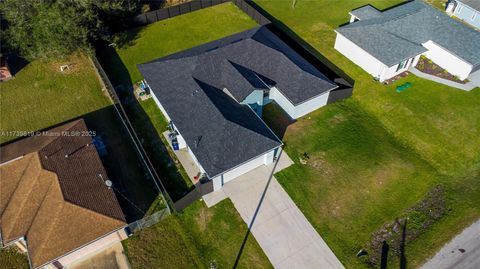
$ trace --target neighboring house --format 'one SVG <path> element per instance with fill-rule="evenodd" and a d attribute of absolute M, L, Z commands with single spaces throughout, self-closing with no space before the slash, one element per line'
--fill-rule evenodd
<path fill-rule="evenodd" d="M 478 29 L 480 29 L 480 0 L 452 0 L 447 3 L 446 12 L 452 16 L 456 17 Z"/>
<path fill-rule="evenodd" d="M 335 30 L 337 34 L 334 48 L 381 82 L 391 78 L 405 71 L 410 67 L 416 65 L 421 55 L 424 55 L 441 67 L 462 80 L 466 79 L 480 70 L 480 33 L 458 21 L 451 18 L 442 12 L 420 1 L 416 0 L 387 10 L 382 12 L 369 5 L 350 11 L 351 18 L 350 23 Z"/>
<path fill-rule="evenodd" d="M 266 27 L 260 27 L 227 37 L 162 58 L 138 66 L 153 97 L 176 134 L 179 149 L 187 149 L 204 177 L 213 182 L 213 189 L 218 190 L 227 182 L 261 165 L 271 164 L 279 153 L 282 142 L 261 119 L 262 107 L 273 100 L 293 118 L 298 118 L 327 104 L 339 86 L 332 82 Z"/>
<path fill-rule="evenodd" d="M 0 164 L 0 232 L 2 246 L 16 245 L 19 249 L 27 253 L 31 268 L 62 268 L 125 238 L 126 234 L 124 230 L 126 224 L 124 216 L 113 190 L 106 186 L 105 182 L 108 177 L 97 152 L 83 120 L 77 120 L 44 132 L 40 135 L 25 138 L 1 147 Z"/>

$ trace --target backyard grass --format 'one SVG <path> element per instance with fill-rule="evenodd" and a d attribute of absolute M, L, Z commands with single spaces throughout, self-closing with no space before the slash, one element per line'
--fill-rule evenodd
<path fill-rule="evenodd" d="M 134 29 L 118 34 L 114 37 L 116 48 L 108 47 L 99 49 L 97 53 L 99 59 L 114 85 L 118 86 L 125 108 L 136 131 L 142 139 L 143 144 L 157 171 L 163 179 L 167 189 L 173 200 L 180 198 L 192 188 L 193 184 L 179 164 L 174 161 L 175 157 L 166 144 L 162 135 L 167 128 L 167 123 L 161 112 L 152 99 L 141 102 L 132 101 L 132 86 L 143 78 L 137 69 L 136 65 L 192 47 L 249 29 L 257 26 L 256 22 L 230 2 L 212 7 L 151 24 L 145 27 Z"/>
<path fill-rule="evenodd" d="M 219 268 L 233 268 L 237 256 L 247 231 L 247 227 L 242 220 L 229 200 L 226 200 L 211 208 L 207 208 L 202 201 L 197 201 L 180 214 L 174 214 L 158 224 L 142 231 L 124 242 L 125 249 L 133 268 L 210 268 L 211 262 L 215 262 Z M 272 268 L 271 264 L 253 237 L 249 236 L 237 268 Z"/>
<path fill-rule="evenodd" d="M 6 249 L 0 249 L 0 268 L 11 269 L 28 269 L 29 267 L 27 256 L 20 253 L 13 248 L 8 248 Z"/>
<path fill-rule="evenodd" d="M 97 78 L 94 68 L 87 57 L 82 55 L 74 55 L 65 61 L 44 63 L 40 61 L 34 61 L 25 66 L 16 74 L 14 79 L 0 84 L 0 144 L 13 139 L 24 131 L 37 131 L 104 107 L 110 104 L 107 98 L 102 95 L 100 83 Z M 61 64 L 72 64 L 71 68 L 64 73 L 59 71 Z"/>
<path fill-rule="evenodd" d="M 122 83 L 135 83 L 143 79 L 136 65 L 142 63 L 205 43 L 255 27 L 256 22 L 243 12 L 232 3 L 226 3 L 190 13 L 155 23 L 142 28 L 138 28 L 115 35 L 114 41 L 117 45 L 116 50 L 124 65 L 128 72 L 128 75 L 116 73 L 116 75 L 123 79 Z"/>
<path fill-rule="evenodd" d="M 406 245 L 407 268 L 416 268 L 457 233 L 480 217 L 480 185 L 478 181 L 480 173 L 480 109 L 480 89 L 465 92 L 415 77 L 411 75 L 388 86 L 375 82 L 367 73 L 334 50 L 335 33 L 333 29 L 348 21 L 351 9 L 370 3 L 381 10 L 403 1 L 362 0 L 352 1 L 298 1 L 294 9 L 289 0 L 277 1 L 257 0 L 255 2 L 356 81 L 353 96 L 348 100 L 327 106 L 303 118 L 289 126 L 284 136 L 286 151 L 296 164 L 276 175 L 280 182 L 342 262 L 348 268 L 359 268 L 369 266 L 361 259 L 356 257 L 356 253 L 370 242 L 373 233 L 402 215 L 423 198 L 436 185 L 444 186 L 448 210 L 446 215 L 432 225 L 417 238 Z M 274 127 L 281 116 L 280 111 L 271 106 L 264 113 L 267 122 Z M 411 82 L 414 86 L 403 93 L 396 93 L 395 87 L 406 82 Z M 388 260 L 391 268 L 398 267 L 398 256 Z M 300 157 L 307 158 L 307 165 L 299 164 Z"/>

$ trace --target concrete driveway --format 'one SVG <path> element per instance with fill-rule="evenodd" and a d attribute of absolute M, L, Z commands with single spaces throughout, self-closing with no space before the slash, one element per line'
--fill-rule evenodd
<path fill-rule="evenodd" d="M 436 255 L 421 267 L 421 269 L 449 269 L 453 268 L 472 269 L 476 269 L 480 268 L 480 220 L 479 220 L 464 230 L 451 241 L 444 246 Z"/>
<path fill-rule="evenodd" d="M 123 245 L 119 242 L 87 258 L 72 265 L 67 267 L 69 269 L 130 269 L 129 261 L 124 252 Z"/>
<path fill-rule="evenodd" d="M 249 227 L 251 232 L 275 268 L 313 268 L 317 269 L 344 268 L 341 263 L 284 190 L 272 174 L 273 166 L 262 166 L 225 184 L 222 190 L 210 197 L 203 197 L 207 204 L 212 206 L 212 201 L 218 202 L 222 196 L 230 198 L 240 215 Z M 291 164 L 291 160 L 283 153 L 277 166 L 277 171 Z"/>

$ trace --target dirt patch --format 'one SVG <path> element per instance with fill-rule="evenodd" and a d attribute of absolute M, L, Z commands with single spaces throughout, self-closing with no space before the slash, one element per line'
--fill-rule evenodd
<path fill-rule="evenodd" d="M 327 121 L 331 124 L 338 124 L 344 122 L 346 119 L 343 115 L 339 114 L 336 114 Z"/>
<path fill-rule="evenodd" d="M 212 210 L 208 210 L 207 208 L 202 208 L 199 213 L 196 217 L 196 221 L 199 228 L 202 232 L 206 230 L 210 221 L 213 215 Z"/>
<path fill-rule="evenodd" d="M 324 152 L 319 152 L 314 154 L 310 155 L 306 163 L 306 165 L 326 176 L 330 176 L 333 175 L 333 170 L 334 170 L 332 166 L 326 159 L 326 153 Z"/>
<path fill-rule="evenodd" d="M 391 222 L 386 224 L 372 235 L 371 241 L 367 243 L 365 249 L 368 254 L 368 263 L 373 267 L 378 267 L 382 260 L 389 256 L 403 257 L 405 245 L 414 240 L 421 234 L 427 230 L 430 226 L 441 218 L 447 213 L 448 209 L 446 205 L 445 190 L 440 186 L 435 186 L 422 200 L 412 207 L 408 209 L 398 218 Z M 384 249 L 388 249 L 388 254 L 387 251 Z"/>
<path fill-rule="evenodd" d="M 49 68 L 55 72 L 60 74 L 64 74 L 66 75 L 75 73 L 81 71 L 84 67 L 84 65 L 89 64 L 88 60 L 82 57 L 78 56 L 71 56 L 61 61 L 57 61 L 45 63 L 45 64 L 49 65 Z"/>
<path fill-rule="evenodd" d="M 422 55 L 419 60 L 416 66 L 417 69 L 422 72 L 425 73 L 445 79 L 459 83 L 464 84 L 468 82 L 468 80 L 461 80 L 456 76 L 452 74 L 451 74 L 446 70 L 435 64 L 433 61 Z"/>

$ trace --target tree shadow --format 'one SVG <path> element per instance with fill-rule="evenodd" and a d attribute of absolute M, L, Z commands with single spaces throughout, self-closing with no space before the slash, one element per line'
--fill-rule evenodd
<path fill-rule="evenodd" d="M 109 46 L 113 46 L 118 48 L 122 48 L 135 45 L 135 41 L 139 35 L 139 34 L 143 29 L 143 27 L 134 27 L 136 28 L 131 28 L 126 30 L 120 31 L 117 32 L 112 40 L 112 45 L 109 44 Z"/>
<path fill-rule="evenodd" d="M 155 108 L 159 113 L 152 116 L 159 118 L 150 118 L 152 115 L 147 114 L 140 101 L 135 98 L 134 92 L 134 84 L 131 80 L 127 69 L 125 65 L 114 48 L 105 44 L 97 44 L 97 56 L 99 61 L 112 82 L 133 127 L 155 169 L 167 191 L 171 199 L 175 202 L 187 194 L 190 190 L 194 189 L 194 185 L 188 186 L 185 179 L 175 165 L 175 162 L 169 153 L 161 137 L 162 133 L 166 128 L 167 124 L 159 110 L 155 104 Z M 156 129 L 154 121 L 157 125 L 160 130 Z M 154 102 L 151 99 L 147 101 Z M 158 126 L 163 124 L 166 126 Z"/>
<path fill-rule="evenodd" d="M 18 53 L 14 53 L 8 56 L 7 57 L 7 63 L 11 72 L 12 76 L 14 76 L 29 64 L 29 61 L 28 61 L 20 56 Z"/>

